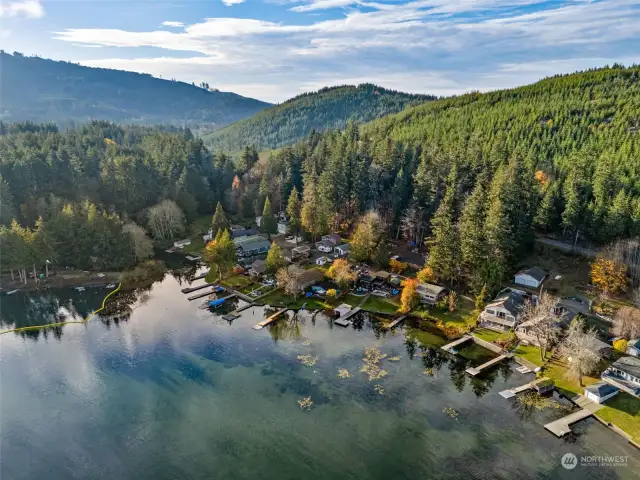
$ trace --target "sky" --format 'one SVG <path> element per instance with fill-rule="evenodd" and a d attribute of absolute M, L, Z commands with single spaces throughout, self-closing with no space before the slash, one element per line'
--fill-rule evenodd
<path fill-rule="evenodd" d="M 190 82 L 208 82 L 209 86 L 272 102 L 280 102 L 301 93 L 332 85 L 370 83 L 402 91 L 440 95 L 459 94 L 475 90 L 485 91 L 531 83 L 546 76 L 612 64 L 640 64 L 640 0 L 216 0 L 0 0 L 0 49 L 79 63 L 83 65 L 129 70 Z"/>

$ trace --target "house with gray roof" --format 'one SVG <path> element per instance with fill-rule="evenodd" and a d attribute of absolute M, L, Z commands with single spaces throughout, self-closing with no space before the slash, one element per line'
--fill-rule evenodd
<path fill-rule="evenodd" d="M 640 358 L 629 356 L 623 356 L 606 369 L 601 376 L 603 380 L 639 398 L 640 398 Z"/>
<path fill-rule="evenodd" d="M 585 397 L 594 402 L 599 404 L 616 395 L 619 393 L 619 388 L 608 383 L 603 381 L 601 381 L 588 386 L 584 390 Z"/>
<path fill-rule="evenodd" d="M 538 267 L 532 267 L 520 271 L 515 275 L 514 279 L 514 283 L 534 288 L 539 288 L 548 274 L 543 270 Z"/>
<path fill-rule="evenodd" d="M 233 239 L 233 241 L 236 247 L 238 257 L 248 257 L 267 253 L 270 247 L 270 243 L 267 238 L 261 235 L 253 235 L 249 236 L 244 236 Z"/>
<path fill-rule="evenodd" d="M 427 283 L 419 283 L 416 288 L 416 291 L 420 298 L 421 302 L 427 304 L 434 305 L 443 298 L 446 293 L 446 288 L 441 286 L 436 285 Z"/>
<path fill-rule="evenodd" d="M 626 353 L 634 357 L 640 357 L 640 338 L 636 338 L 628 341 Z"/>
<path fill-rule="evenodd" d="M 498 331 L 508 331 L 515 328 L 519 322 L 526 301 L 526 297 L 522 292 L 507 288 L 502 291 L 491 301 L 486 306 L 479 318 L 481 326 Z"/>

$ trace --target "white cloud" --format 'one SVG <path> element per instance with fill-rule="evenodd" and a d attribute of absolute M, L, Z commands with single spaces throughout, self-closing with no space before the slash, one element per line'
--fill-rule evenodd
<path fill-rule="evenodd" d="M 246 1 L 244 0 L 222 0 L 222 3 L 227 6 L 232 6 L 238 4 L 244 3 Z"/>
<path fill-rule="evenodd" d="M 636 0 L 567 0 L 562 6 L 533 0 L 414 0 L 403 3 L 376 3 L 363 0 L 307 0 L 293 9 L 303 12 L 338 6 L 353 6 L 334 19 L 303 23 L 275 22 L 249 18 L 208 18 L 177 31 L 130 31 L 115 29 L 68 29 L 55 33 L 56 39 L 76 44 L 126 48 L 155 47 L 166 51 L 154 58 L 95 58 L 85 64 L 133 70 L 189 81 L 206 81 L 213 86 L 272 101 L 280 101 L 303 91 L 329 84 L 368 81 L 403 90 L 448 94 L 505 87 L 532 81 L 546 75 L 571 71 L 576 65 L 597 66 L 631 57 L 640 39 L 640 11 Z M 186 56 L 172 58 L 171 51 L 187 52 Z M 531 65 L 531 72 L 522 72 L 523 65 Z"/>
<path fill-rule="evenodd" d="M 40 18 L 44 16 L 45 12 L 44 8 L 39 0 L 24 0 L 15 2 L 1 3 L 0 6 L 0 18 L 7 17 L 14 17 L 23 16 L 27 18 Z"/>
<path fill-rule="evenodd" d="M 182 22 L 176 21 L 166 21 L 162 22 L 161 26 L 171 27 L 176 28 L 180 28 L 185 26 L 186 25 Z"/>

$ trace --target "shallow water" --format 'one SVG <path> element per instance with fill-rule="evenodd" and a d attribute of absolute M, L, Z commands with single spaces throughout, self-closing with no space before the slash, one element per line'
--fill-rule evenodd
<path fill-rule="evenodd" d="M 321 315 L 291 314 L 259 332 L 250 328 L 268 313 L 264 307 L 251 307 L 232 323 L 201 307 L 204 299 L 188 302 L 171 274 L 149 291 L 118 298 L 108 315 L 83 325 L 68 325 L 54 330 L 0 335 L 1 412 L 1 479 L 145 479 L 254 478 L 258 479 L 547 478 L 636 478 L 640 470 L 639 453 L 595 420 L 582 421 L 571 436 L 560 441 L 544 430 L 543 424 L 564 414 L 562 410 L 522 411 L 517 401 L 503 399 L 497 392 L 531 380 L 506 364 L 479 378 L 470 378 L 463 370 L 480 359 L 453 357 L 438 348 L 446 342 L 434 332 L 405 327 L 384 334 L 366 314 L 358 317 L 354 328 L 340 328 Z M 2 298 L 2 328 L 40 323 L 63 305 L 68 315 L 82 317 L 101 303 L 105 290 L 80 292 L 65 290 L 38 295 L 21 293 Z M 580 455 L 628 455 L 627 467 L 580 467 L 570 471 L 560 466 L 560 457 L 568 451 Z M 365 347 L 377 346 L 386 357 L 379 362 L 388 375 L 370 382 L 362 368 Z M 297 402 L 309 396 L 314 401 L 310 411 L 302 410 Z M 303 366 L 300 356 L 318 357 L 314 366 Z M 347 369 L 350 378 L 339 378 L 338 369 Z M 458 412 L 455 418 L 442 411 L 446 408 Z"/>

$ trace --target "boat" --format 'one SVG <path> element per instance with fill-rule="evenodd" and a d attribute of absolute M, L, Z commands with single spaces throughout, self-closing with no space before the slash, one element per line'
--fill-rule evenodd
<path fill-rule="evenodd" d="M 217 308 L 223 304 L 225 300 L 223 297 L 222 299 L 218 299 L 210 301 L 208 304 L 210 308 Z"/>
<path fill-rule="evenodd" d="M 116 284 L 111 283 L 113 284 L 108 284 L 106 287 L 106 288 L 111 289 L 115 288 L 116 286 Z"/>
<path fill-rule="evenodd" d="M 18 289 L 13 289 L 15 290 L 12 290 L 8 292 L 7 291 L 7 295 L 10 295 L 15 293 L 19 291 Z"/>
<path fill-rule="evenodd" d="M 76 290 L 80 292 L 85 291 L 85 287 L 79 286 L 74 288 L 76 289 Z"/>

